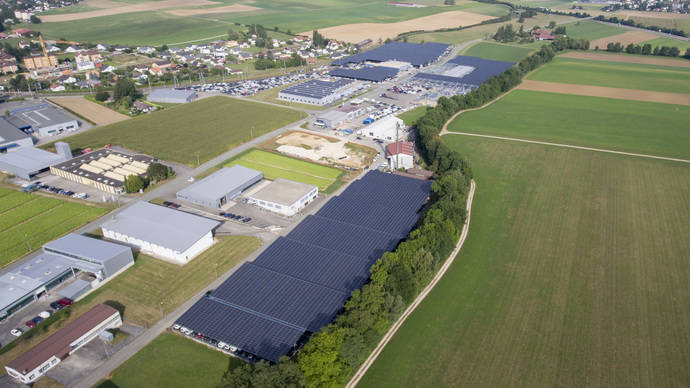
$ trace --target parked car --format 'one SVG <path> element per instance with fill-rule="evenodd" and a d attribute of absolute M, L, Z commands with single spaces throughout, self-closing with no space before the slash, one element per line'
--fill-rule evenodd
<path fill-rule="evenodd" d="M 32 319 L 32 320 L 36 325 L 44 320 L 42 317 L 38 316 L 37 316 Z"/>
<path fill-rule="evenodd" d="M 10 330 L 11 335 L 12 335 L 16 337 L 20 336 L 23 332 L 21 329 L 17 328 Z"/>
<path fill-rule="evenodd" d="M 63 308 L 63 305 L 61 304 L 57 301 L 50 303 L 50 307 L 54 309 L 55 310 L 59 310 Z"/>
<path fill-rule="evenodd" d="M 43 319 L 47 319 L 48 318 L 52 315 L 50 311 L 46 310 L 45 310 L 41 312 L 37 315 Z"/>
<path fill-rule="evenodd" d="M 32 328 L 36 326 L 36 324 L 33 320 L 29 320 L 25 322 L 25 325 L 30 328 Z"/>
<path fill-rule="evenodd" d="M 59 300 L 58 299 L 58 303 L 64 307 L 67 306 L 71 305 L 73 303 L 71 299 L 67 298 L 63 298 Z"/>

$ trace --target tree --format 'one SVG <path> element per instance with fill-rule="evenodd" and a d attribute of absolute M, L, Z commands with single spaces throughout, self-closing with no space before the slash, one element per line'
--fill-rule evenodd
<path fill-rule="evenodd" d="M 144 180 L 137 175 L 130 175 L 125 178 L 125 191 L 128 193 L 134 193 L 138 192 L 144 188 L 145 184 Z"/>
<path fill-rule="evenodd" d="M 30 23 L 35 24 L 40 24 L 42 22 L 40 18 L 39 17 L 35 15 L 31 15 L 30 19 Z"/>
<path fill-rule="evenodd" d="M 455 0 L 444 0 L 444 5 L 455 5 Z"/>
<path fill-rule="evenodd" d="M 120 77 L 117 81 L 114 88 L 113 97 L 116 101 L 120 101 L 126 97 L 130 97 L 133 101 L 137 96 L 136 86 L 132 80 L 124 77 Z"/>
<path fill-rule="evenodd" d="M 149 181 L 158 182 L 167 179 L 170 174 L 170 168 L 160 163 L 156 163 L 154 162 L 149 165 L 146 171 L 146 176 Z"/>
<path fill-rule="evenodd" d="M 556 26 L 556 22 L 554 21 L 550 21 L 548 25 L 549 30 L 550 29 L 554 29 Z"/>
<path fill-rule="evenodd" d="M 99 89 L 95 95 L 94 98 L 98 101 L 103 102 L 107 100 L 110 96 L 109 92 L 106 91 L 102 89 Z"/>
<path fill-rule="evenodd" d="M 554 31 L 554 34 L 559 35 L 566 35 L 566 27 L 564 26 L 558 26 L 560 27 L 556 27 Z"/>
<path fill-rule="evenodd" d="M 687 48 L 685 53 L 684 56 L 686 59 L 690 59 L 690 47 L 688 48 Z"/>

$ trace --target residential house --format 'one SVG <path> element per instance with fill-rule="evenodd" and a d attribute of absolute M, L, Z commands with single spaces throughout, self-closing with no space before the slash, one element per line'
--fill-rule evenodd
<path fill-rule="evenodd" d="M 59 84 L 73 84 L 77 82 L 77 80 L 74 76 L 68 75 L 62 75 L 56 79 L 56 82 Z"/>
<path fill-rule="evenodd" d="M 66 53 L 76 53 L 80 51 L 81 51 L 78 47 L 74 46 L 69 46 L 63 51 Z"/>
<path fill-rule="evenodd" d="M 155 53 L 155 51 L 156 51 L 154 47 L 146 46 L 140 46 L 136 48 L 136 51 L 141 54 L 147 55 L 151 55 Z"/>
<path fill-rule="evenodd" d="M 243 62 L 249 60 L 250 60 L 253 58 L 251 54 L 247 52 L 240 52 L 237 56 L 237 58 L 239 62 Z"/>
<path fill-rule="evenodd" d="M 4 74 L 13 73 L 17 71 L 18 67 L 16 61 L 17 60 L 13 61 L 0 60 L 0 71 Z"/>
<path fill-rule="evenodd" d="M 102 69 L 103 74 L 104 73 L 111 73 L 115 71 L 116 69 L 117 68 L 111 65 L 109 65 Z"/>
<path fill-rule="evenodd" d="M 31 44 L 27 41 L 23 41 L 23 40 L 19 42 L 18 45 L 19 48 L 22 49 L 30 48 Z"/>
<path fill-rule="evenodd" d="M 46 47 L 46 52 L 51 53 L 55 53 L 60 52 L 60 48 L 56 46 L 51 45 Z"/>
<path fill-rule="evenodd" d="M 531 31 L 532 36 L 537 40 L 541 41 L 546 40 L 554 40 L 556 37 L 554 33 L 550 30 L 546 29 L 536 29 Z"/>
<path fill-rule="evenodd" d="M 64 85 L 53 84 L 50 86 L 50 90 L 54 92 L 58 92 L 65 91 L 66 89 Z"/>
<path fill-rule="evenodd" d="M 109 44 L 103 43 L 101 43 L 97 45 L 96 48 L 98 51 L 109 51 L 111 47 Z"/>
<path fill-rule="evenodd" d="M 162 60 L 164 61 L 157 61 L 152 64 L 151 63 L 151 68 L 149 70 L 150 73 L 155 75 L 160 76 L 165 72 L 170 70 L 171 66 L 171 62 L 167 60 Z"/>
<path fill-rule="evenodd" d="M 8 39 L 9 37 L 8 35 L 3 32 L 0 32 L 0 39 Z"/>
<path fill-rule="evenodd" d="M 103 59 L 100 53 L 96 50 L 83 50 L 85 51 L 80 51 L 76 56 L 75 54 L 75 59 L 77 63 L 82 62 L 95 62 L 93 63 L 101 62 Z"/>
<path fill-rule="evenodd" d="M 148 113 L 156 109 L 155 108 L 155 107 L 145 102 L 137 100 L 133 102 L 133 109 L 143 113 Z"/>

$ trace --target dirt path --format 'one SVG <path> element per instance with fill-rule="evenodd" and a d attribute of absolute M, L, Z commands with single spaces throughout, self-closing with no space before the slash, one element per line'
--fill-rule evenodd
<path fill-rule="evenodd" d="M 614 62 L 643 64 L 665 66 L 675 67 L 690 68 L 690 61 L 653 57 L 643 57 L 624 54 L 605 54 L 586 52 L 574 51 L 559 55 L 559 57 L 589 60 Z"/>
<path fill-rule="evenodd" d="M 98 125 L 105 125 L 129 119 L 129 117 L 114 111 L 108 108 L 88 100 L 81 96 L 76 96 L 72 97 L 53 97 L 48 100 L 71 111 L 74 112 Z"/>
<path fill-rule="evenodd" d="M 647 102 L 663 103 L 690 106 L 690 94 L 662 92 L 642 90 L 617 88 L 586 85 L 581 85 L 541 81 L 529 80 L 524 80 L 515 89 L 574 95 L 599 97 Z"/>
<path fill-rule="evenodd" d="M 471 208 L 476 186 L 475 181 L 472 179 L 466 207 L 467 209 L 467 217 L 461 233 L 460 238 L 455 248 L 433 279 L 422 291 L 383 337 L 377 346 L 346 385 L 346 388 L 354 388 L 365 374 L 378 356 L 412 312 L 417 308 L 451 266 L 464 243 L 469 232 L 471 213 Z"/>

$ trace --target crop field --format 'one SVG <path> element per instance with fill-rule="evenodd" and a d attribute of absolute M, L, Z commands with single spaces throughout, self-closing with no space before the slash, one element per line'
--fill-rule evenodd
<path fill-rule="evenodd" d="M 481 42 L 470 47 L 463 52 L 462 55 L 473 56 L 496 61 L 517 62 L 528 56 L 535 48 L 529 47 L 524 47 L 488 42 Z"/>
<path fill-rule="evenodd" d="M 516 90 L 483 109 L 462 113 L 449 126 L 449 131 L 456 131 L 514 137 L 631 152 L 690 159 L 690 133 L 687 129 L 690 106 L 643 102 L 522 90 Z"/>
<path fill-rule="evenodd" d="M 690 324 L 690 270 L 687 244 L 690 213 L 690 168 L 687 164 L 522 143 L 448 135 L 443 141 L 469 158 L 477 182 L 469 236 L 450 269 L 414 313 L 406 321 L 361 381 L 358 387 L 437 387 L 441 386 L 494 387 L 518 386 L 535 387 L 633 386 L 675 387 L 690 381 L 688 331 Z"/>
<path fill-rule="evenodd" d="M 241 155 L 237 158 L 228 162 L 225 166 L 239 165 L 261 171 L 266 179 L 273 180 L 277 178 L 282 178 L 313 185 L 318 186 L 319 191 L 327 191 L 328 188 L 339 180 L 344 173 L 344 171 L 334 168 L 270 152 L 255 149 Z"/>
<path fill-rule="evenodd" d="M 572 84 L 593 85 L 620 88 L 646 90 L 675 93 L 690 93 L 690 69 L 673 67 L 665 67 L 650 65 L 592 61 L 564 58 L 555 58 L 553 62 L 533 72 L 527 79 L 539 81 L 558 82 Z"/>
<path fill-rule="evenodd" d="M 573 38 L 590 40 L 591 41 L 623 33 L 629 30 L 627 30 L 622 28 L 586 20 L 588 21 L 580 21 L 566 25 L 566 32 L 568 36 Z M 593 44 L 591 47 L 594 48 Z"/>
<path fill-rule="evenodd" d="M 654 39 L 644 42 L 644 44 L 650 44 L 654 47 L 661 47 L 665 46 L 672 47 L 677 47 L 681 52 L 682 56 L 689 47 L 690 49 L 690 42 L 684 41 L 679 40 L 666 37 L 659 37 Z"/>
<path fill-rule="evenodd" d="M 43 196 L 36 194 L 30 194 L 10 189 L 0 188 L 0 268 L 32 250 L 39 249 L 41 245 L 66 233 L 106 213 L 108 209 Z"/>
<path fill-rule="evenodd" d="M 690 68 L 690 62 L 681 58 L 675 58 L 641 55 L 637 55 L 621 53 L 599 52 L 587 51 L 589 52 L 577 51 L 571 51 L 557 56 L 560 58 L 567 58 L 587 60 L 622 63 L 631 63 L 662 66 L 665 67 L 673 67 Z"/>
<path fill-rule="evenodd" d="M 236 358 L 227 356 L 220 352 L 210 349 L 206 346 L 185 338 L 179 335 L 168 333 L 162 333 L 113 372 L 111 378 L 96 387 L 102 388 L 119 387 L 187 387 L 212 388 L 217 386 L 230 364 L 234 367 L 241 365 L 242 361 Z M 172 353 L 176 357 L 169 357 Z"/>
<path fill-rule="evenodd" d="M 101 127 L 63 139 L 69 143 L 73 149 L 97 148 L 109 144 L 118 145 L 166 160 L 190 165 L 197 165 L 197 152 L 200 164 L 250 139 L 253 127 L 253 137 L 275 130 L 300 119 L 302 112 L 274 106 L 218 96 L 176 106 L 121 122 Z"/>
<path fill-rule="evenodd" d="M 645 30 L 629 30 L 620 34 L 618 34 L 593 40 L 590 41 L 590 47 L 594 49 L 598 48 L 603 50 L 607 48 L 608 44 L 613 43 L 620 43 L 624 48 L 630 44 L 638 45 L 657 37 L 658 35 L 652 33 Z"/>

